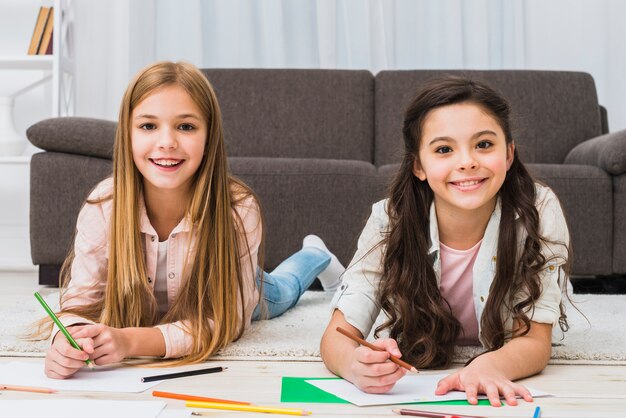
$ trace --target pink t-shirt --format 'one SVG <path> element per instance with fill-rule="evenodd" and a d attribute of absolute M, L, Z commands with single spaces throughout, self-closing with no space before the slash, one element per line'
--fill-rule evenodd
<path fill-rule="evenodd" d="M 478 326 L 473 298 L 473 269 L 474 263 L 482 242 L 482 240 L 470 249 L 464 250 L 459 250 L 448 247 L 440 243 L 441 265 L 441 272 L 440 291 L 442 295 L 449 303 L 453 314 L 460 322 L 462 326 L 462 333 L 457 341 L 457 345 L 480 345 L 478 334 L 479 327 Z"/>

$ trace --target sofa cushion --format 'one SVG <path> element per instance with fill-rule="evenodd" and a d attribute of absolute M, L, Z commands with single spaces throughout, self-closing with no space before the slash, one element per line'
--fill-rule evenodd
<path fill-rule="evenodd" d="M 599 275 L 612 274 L 613 222 L 613 196 L 611 176 L 597 167 L 580 165 L 540 164 L 528 164 L 529 171 L 539 180 L 551 187 L 561 202 L 569 227 L 573 253 L 573 262 L 572 271 L 579 275 Z"/>
<path fill-rule="evenodd" d="M 113 154 L 113 147 L 115 138 L 116 122 L 98 119 L 75 117 L 60 117 L 40 121 L 28 128 L 26 133 L 30 142 L 37 147 L 47 151 L 64 153 L 111 159 Z"/>
<path fill-rule="evenodd" d="M 574 148 L 569 152 L 565 160 L 565 164 L 593 165 L 601 168 L 611 174 L 617 176 L 626 173 L 626 130 L 622 130 L 614 133 L 607 134 L 585 141 Z"/>
<path fill-rule="evenodd" d="M 369 71 L 266 69 L 206 69 L 202 70 L 215 88 L 222 111 L 228 155 L 242 157 L 331 158 L 373 162 L 373 92 L 374 84 L 372 75 Z"/>
<path fill-rule="evenodd" d="M 356 249 L 356 243 L 376 198 L 372 184 L 377 181 L 376 169 L 372 164 L 358 161 L 307 159 L 234 157 L 229 160 L 232 173 L 250 186 L 259 196 L 265 218 L 266 247 L 265 256 L 265 266 L 270 269 L 302 247 L 302 239 L 309 234 L 316 234 L 324 240 L 330 250 L 335 253 L 341 262 L 347 265 Z"/>
<path fill-rule="evenodd" d="M 468 76 L 473 79 L 485 81 L 508 99 L 512 107 L 513 134 L 519 151 L 524 161 L 532 163 L 562 163 L 570 150 L 583 141 L 601 135 L 601 118 L 594 81 L 590 75 L 582 72 L 512 70 L 474 71 L 468 70 L 412 70 L 408 71 L 380 71 L 375 78 L 375 162 L 377 166 L 401 161 L 403 153 L 402 124 L 405 110 L 421 86 L 429 80 L 448 74 Z"/>
<path fill-rule="evenodd" d="M 111 175 L 112 169 L 112 164 L 110 160 L 57 152 L 44 152 L 33 155 L 31 160 L 30 197 L 30 230 L 32 259 L 34 264 L 62 264 L 73 241 L 77 217 L 82 205 L 89 194 L 99 181 Z"/>

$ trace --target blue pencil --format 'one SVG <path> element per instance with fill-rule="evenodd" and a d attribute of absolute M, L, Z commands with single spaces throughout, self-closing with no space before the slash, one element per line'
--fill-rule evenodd
<path fill-rule="evenodd" d="M 535 409 L 533 416 L 533 418 L 540 418 L 541 412 L 541 410 L 539 406 L 538 405 Z"/>

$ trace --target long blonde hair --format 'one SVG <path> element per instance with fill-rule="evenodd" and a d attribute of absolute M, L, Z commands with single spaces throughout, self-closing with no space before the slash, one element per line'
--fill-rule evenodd
<path fill-rule="evenodd" d="M 127 88 L 122 101 L 115 141 L 113 161 L 113 193 L 107 281 L 104 299 L 95 305 L 69 308 L 61 312 L 75 314 L 116 328 L 154 326 L 157 322 L 165 323 L 183 320 L 189 333 L 193 336 L 193 347 L 190 354 L 174 363 L 183 364 L 205 360 L 221 348 L 240 337 L 243 331 L 243 285 L 240 258 L 247 255 L 240 252 L 249 250 L 243 225 L 235 207 L 251 194 L 258 205 L 258 199 L 246 185 L 229 174 L 225 149 L 221 113 L 214 90 L 202 72 L 192 65 L 186 63 L 158 62 L 140 71 Z M 158 321 L 155 297 L 148 283 L 143 245 L 139 225 L 140 197 L 143 191 L 143 178 L 133 162 L 130 129 L 132 111 L 140 102 L 157 89 L 172 85 L 182 86 L 199 107 L 207 122 L 207 137 L 203 160 L 193 178 L 192 193 L 185 213 L 193 229 L 195 251 L 188 249 L 188 257 L 178 295 L 165 316 Z M 63 265 L 63 287 L 67 288 L 72 257 L 72 253 Z"/>

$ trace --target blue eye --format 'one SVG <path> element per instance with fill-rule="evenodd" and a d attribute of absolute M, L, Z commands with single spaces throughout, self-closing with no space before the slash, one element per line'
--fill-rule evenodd
<path fill-rule="evenodd" d="M 441 154 L 445 154 L 451 152 L 452 152 L 452 148 L 448 146 L 441 146 L 436 149 L 435 152 Z"/>

